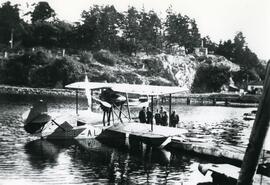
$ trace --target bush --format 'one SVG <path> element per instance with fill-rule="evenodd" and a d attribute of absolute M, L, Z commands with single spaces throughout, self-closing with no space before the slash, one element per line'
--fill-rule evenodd
<path fill-rule="evenodd" d="M 111 82 L 116 82 L 117 80 L 117 79 L 114 75 L 114 74 L 106 71 L 102 73 L 96 73 L 95 75 L 91 75 L 90 80 L 90 81 L 97 82 L 105 82 L 105 81 L 110 83 Z"/>
<path fill-rule="evenodd" d="M 149 80 L 149 84 L 151 85 L 166 86 L 170 86 L 175 85 L 173 83 L 163 78 L 159 78 L 161 77 L 157 78 L 154 78 Z"/>
<path fill-rule="evenodd" d="M 201 65 L 198 69 L 196 73 L 195 78 L 192 85 L 192 92 L 198 93 L 207 92 L 216 92 L 220 91 L 222 85 L 227 84 L 229 83 L 230 73 L 229 68 L 224 66 L 216 67 L 217 66 L 205 65 Z"/>
<path fill-rule="evenodd" d="M 142 80 L 140 79 L 138 74 L 131 72 L 124 72 L 117 74 L 118 80 L 120 76 L 121 78 L 119 82 L 124 83 L 135 84 L 133 83 L 138 84 L 142 84 Z"/>
<path fill-rule="evenodd" d="M 106 50 L 101 50 L 93 54 L 94 59 L 96 59 L 99 63 L 110 66 L 114 66 L 117 63 L 118 59 L 117 57 L 110 52 Z"/>
<path fill-rule="evenodd" d="M 70 57 L 66 57 L 64 58 L 56 59 L 51 63 L 45 66 L 41 67 L 36 70 L 32 72 L 30 77 L 32 86 L 40 87 L 55 87 L 56 85 L 64 87 L 66 85 L 70 83 L 78 81 L 83 79 L 84 75 L 84 72 L 87 71 L 87 66 L 84 65 L 79 62 L 75 61 Z"/>
<path fill-rule="evenodd" d="M 80 56 L 79 62 L 86 64 L 92 64 L 94 60 L 93 54 L 90 52 L 83 52 Z"/>
<path fill-rule="evenodd" d="M 149 76 L 161 74 L 159 73 L 163 71 L 163 64 L 161 60 L 151 59 L 146 59 L 144 60 L 143 61 L 144 65 L 145 63 L 145 68 L 148 69 L 149 75 Z"/>

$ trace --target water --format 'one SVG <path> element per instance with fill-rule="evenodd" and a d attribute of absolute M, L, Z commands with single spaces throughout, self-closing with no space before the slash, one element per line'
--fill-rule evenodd
<path fill-rule="evenodd" d="M 168 151 L 155 149 L 140 143 L 134 143 L 130 146 L 127 146 L 123 143 L 116 146 L 106 145 L 100 143 L 95 140 L 85 141 L 74 141 L 60 142 L 44 141 L 25 133 L 21 116 L 28 109 L 35 98 L 31 97 L 17 97 L 1 96 L 0 101 L 0 184 L 109 184 L 162 184 L 166 183 L 171 184 L 198 184 L 202 182 L 212 181 L 210 177 L 201 175 L 197 168 L 199 163 L 207 163 L 209 161 L 176 151 L 172 152 Z M 243 121 L 242 117 L 243 113 L 252 111 L 255 108 L 246 108 L 203 106 L 172 105 L 179 115 L 181 120 L 179 126 L 184 127 L 191 131 L 196 137 L 205 138 L 214 143 L 220 143 L 242 147 L 246 145 L 253 121 Z M 73 109 L 75 100 L 59 99 L 47 99 L 50 111 L 68 110 Z"/>

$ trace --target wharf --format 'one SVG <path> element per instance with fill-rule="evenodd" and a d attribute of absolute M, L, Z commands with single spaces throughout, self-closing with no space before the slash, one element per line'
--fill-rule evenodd
<path fill-rule="evenodd" d="M 176 136 L 171 139 L 171 141 L 167 147 L 169 148 L 178 149 L 197 154 L 214 157 L 221 159 L 234 161 L 238 162 L 242 161 L 245 153 L 246 148 L 244 147 L 240 147 L 221 144 L 217 144 L 203 140 L 192 138 L 188 138 L 184 139 Z"/>
<path fill-rule="evenodd" d="M 176 94 L 172 96 L 172 101 L 175 103 L 185 103 L 188 105 L 194 104 L 205 105 L 216 105 L 235 106 L 258 106 L 259 101 L 261 97 L 261 95 L 246 94 L 245 95 L 237 93 L 199 93 L 197 94 L 194 93 L 190 94 Z M 161 101 L 166 101 L 166 98 Z"/>
<path fill-rule="evenodd" d="M 223 161 L 235 163 L 240 164 L 244 157 L 246 147 L 232 146 L 231 145 L 217 144 L 211 142 L 206 139 L 189 137 L 185 135 L 189 132 L 185 129 L 168 127 L 156 125 L 153 125 L 153 131 L 151 131 L 151 125 L 133 122 L 123 124 L 119 123 L 115 125 L 105 129 L 105 131 L 110 132 L 114 132 L 109 136 L 119 137 L 120 134 L 124 138 L 128 138 L 136 137 L 143 141 L 147 141 L 151 144 L 155 146 L 159 146 L 161 148 L 176 149 L 181 150 L 199 155 L 204 156 L 212 157 L 216 159 L 220 159 Z M 270 152 L 264 152 L 264 162 L 262 159 L 259 164 L 266 163 L 270 163 Z"/>
<path fill-rule="evenodd" d="M 105 129 L 104 131 L 105 133 L 105 137 L 111 138 L 112 137 L 116 137 L 133 138 L 131 139 L 136 138 L 145 142 L 152 145 L 156 146 L 165 145 L 171 141 L 170 139 L 175 136 L 182 137 L 180 136 L 188 132 L 186 129 L 168 127 L 156 125 L 153 125 L 153 130 L 151 130 L 151 124 L 145 124 L 134 122 L 130 122 L 128 123 L 116 123 L 115 125 Z"/>

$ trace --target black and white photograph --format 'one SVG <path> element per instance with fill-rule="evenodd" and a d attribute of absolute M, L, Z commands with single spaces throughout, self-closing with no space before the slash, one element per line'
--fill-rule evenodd
<path fill-rule="evenodd" d="M 82 185 L 115 184 L 131 185 L 140 184 L 197 185 L 270 185 L 270 134 L 269 130 L 270 116 L 270 0 L 92 0 L 0 0 L 0 185 Z"/>

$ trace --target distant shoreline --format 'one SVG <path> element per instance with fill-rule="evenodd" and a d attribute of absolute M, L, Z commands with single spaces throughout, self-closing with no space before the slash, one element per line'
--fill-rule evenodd
<path fill-rule="evenodd" d="M 249 105 L 249 104 L 253 106 L 259 103 L 260 97 L 260 95 L 240 95 L 236 93 L 207 93 L 195 94 L 189 93 L 187 94 L 176 94 L 172 96 L 174 103 L 184 103 L 188 101 L 190 101 L 196 104 L 207 105 L 211 105 L 212 103 L 213 102 L 224 101 L 228 100 L 230 105 L 237 104 L 245 104 Z M 61 89 L 39 88 L 23 87 L 4 85 L 0 85 L 0 96 L 2 95 L 6 95 L 37 96 L 58 97 L 71 98 L 75 98 L 76 96 L 76 91 L 71 89 Z M 79 97 L 84 97 L 84 92 L 79 90 L 79 94 L 78 92 Z M 203 103 L 200 102 L 205 102 Z"/>
<path fill-rule="evenodd" d="M 0 95 L 37 95 L 41 96 L 58 97 L 76 97 L 76 92 L 75 90 L 67 89 L 58 89 L 40 88 L 22 87 L 13 86 L 5 85 L 0 85 Z M 79 93 L 80 95 L 83 93 Z"/>

